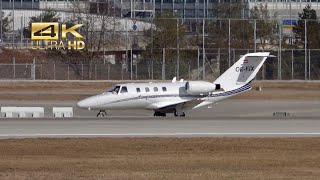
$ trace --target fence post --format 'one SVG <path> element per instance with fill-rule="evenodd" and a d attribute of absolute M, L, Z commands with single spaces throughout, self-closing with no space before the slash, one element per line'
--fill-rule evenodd
<path fill-rule="evenodd" d="M 293 67 L 294 63 L 293 65 L 294 61 L 294 52 L 292 48 L 291 59 L 292 57 L 291 68 L 291 72 L 292 70 L 291 75 L 291 80 L 293 80 L 294 76 L 294 65 Z"/>
<path fill-rule="evenodd" d="M 13 57 L 13 79 L 17 78 L 16 77 L 16 72 L 14 71 L 16 71 L 15 67 L 16 69 L 15 64 L 15 57 Z"/>
<path fill-rule="evenodd" d="M 304 23 L 305 27 L 304 26 L 305 29 L 305 80 L 307 80 L 307 23 L 306 25 L 307 21 L 306 19 L 304 20 L 305 24 Z"/>
<path fill-rule="evenodd" d="M 203 63 L 202 61 L 203 66 L 202 70 L 203 68 L 203 79 L 205 79 L 205 36 L 204 35 L 205 31 L 204 27 L 205 29 L 205 20 L 203 17 L 203 25 L 202 29 L 203 33 L 202 31 L 203 35 L 202 33 L 203 37 L 202 36 L 203 40 L 202 38 L 203 42 L 203 47 L 202 48 L 203 52 L 202 56 L 204 57 L 202 57 Z"/>
<path fill-rule="evenodd" d="M 165 68 L 166 60 L 166 56 L 165 53 L 166 55 L 165 48 L 163 48 L 162 63 L 162 80 L 165 80 Z"/>
<path fill-rule="evenodd" d="M 136 71 L 135 69 L 136 75 L 136 79 L 138 79 L 138 56 L 137 54 L 136 65 Z"/>
<path fill-rule="evenodd" d="M 232 66 L 231 65 L 231 38 L 230 35 L 231 37 L 231 32 L 230 27 L 231 29 L 231 22 L 229 17 L 228 22 L 228 67 Z"/>
<path fill-rule="evenodd" d="M 15 10 L 15 4 L 13 0 L 12 2 L 12 19 L 13 17 L 12 26 L 12 33 L 13 31 L 12 35 L 13 33 L 12 38 L 12 42 L 11 46 L 12 44 L 12 49 L 14 49 L 14 46 L 15 42 L 14 44 L 15 40 L 15 32 L 14 34 L 15 30 L 15 13 L 14 8 Z"/>
<path fill-rule="evenodd" d="M 281 72 L 282 66 L 282 30 L 280 25 L 279 27 L 279 59 L 278 74 L 278 79 L 281 80 L 282 78 Z"/>
<path fill-rule="evenodd" d="M 69 66 L 70 66 L 68 63 L 67 71 L 67 75 L 69 77 L 67 77 L 69 81 L 70 79 L 70 78 Z"/>
<path fill-rule="evenodd" d="M 200 49 L 198 46 L 198 51 L 197 64 L 197 79 L 200 79 Z"/>
<path fill-rule="evenodd" d="M 151 72 L 151 78 L 153 81 L 154 77 L 154 58 L 152 58 L 151 63 L 151 68 L 150 66 Z M 152 54 L 153 54 L 153 53 L 152 52 Z"/>
<path fill-rule="evenodd" d="M 311 53 L 309 48 L 309 51 L 308 56 L 309 54 L 308 59 L 308 70 L 309 80 L 311 80 L 311 63 L 310 60 L 311 62 L 310 58 L 310 54 L 311 56 L 310 52 Z"/>
<path fill-rule="evenodd" d="M 153 71 L 154 69 L 153 70 L 154 62 L 154 58 L 153 54 L 154 46 L 153 31 L 154 18 L 152 18 L 151 27 L 151 61 L 148 65 L 149 78 L 150 80 L 150 75 L 151 73 L 151 78 L 153 81 L 154 77 L 154 73 Z"/>
<path fill-rule="evenodd" d="M 95 80 L 97 80 L 97 66 L 95 62 Z"/>
<path fill-rule="evenodd" d="M 277 72 L 278 70 L 277 74 L 277 78 L 279 81 L 279 67 L 280 63 L 279 60 L 280 62 L 279 53 L 280 50 L 278 48 L 277 53 Z"/>
<path fill-rule="evenodd" d="M 83 62 L 82 64 L 81 77 L 83 81 Z"/>
<path fill-rule="evenodd" d="M 191 79 L 191 64 L 192 63 L 188 62 L 188 79 Z"/>
<path fill-rule="evenodd" d="M 22 32 L 23 26 L 23 16 L 21 16 L 21 21 L 20 19 L 21 23 L 21 28 L 20 37 L 20 41 L 21 45 L 20 43 L 20 49 L 22 49 L 23 43 L 23 30 Z M 13 0 L 13 2 L 14 2 L 14 1 Z M 22 4 L 22 1 L 21 2 Z M 22 6 L 21 7 L 22 9 Z"/>
<path fill-rule="evenodd" d="M 150 66 L 151 62 L 149 62 L 151 61 L 147 62 L 148 74 L 148 79 L 151 79 L 151 71 Z"/>
<path fill-rule="evenodd" d="M 130 78 L 132 81 L 133 77 L 133 51 L 132 53 L 133 50 L 131 45 L 130 58 Z"/>
<path fill-rule="evenodd" d="M 35 67 L 36 69 L 35 61 L 35 57 L 34 57 L 32 66 L 31 67 L 31 79 L 34 80 L 35 80 Z"/>
<path fill-rule="evenodd" d="M 123 81 L 123 63 L 121 63 L 121 77 Z"/>
<path fill-rule="evenodd" d="M 234 64 L 236 60 L 235 49 L 233 49 L 233 64 Z"/>
<path fill-rule="evenodd" d="M 56 78 L 56 68 L 55 61 L 53 65 L 54 67 L 54 81 Z"/>
<path fill-rule="evenodd" d="M 0 25 L 1 23 L 0 30 L 0 41 L 1 39 L 0 43 L 2 46 L 3 42 L 3 35 L 2 26 L 3 22 L 2 24 L 3 19 L 2 21 L 3 18 L 2 13 L 3 7 L 1 6 L 3 6 L 2 2 L 3 4 L 2 0 L 0 2 L 0 13 L 1 11 L 0 16 Z"/>
<path fill-rule="evenodd" d="M 177 47 L 176 48 L 177 52 L 177 56 L 176 60 L 177 58 L 176 75 L 177 79 L 179 79 L 179 75 L 180 67 L 179 68 L 180 62 L 180 54 L 179 39 L 179 19 L 177 18 L 176 28 L 177 34 L 176 34 L 177 36 L 176 38 L 177 44 L 176 43 Z"/>
<path fill-rule="evenodd" d="M 41 81 L 43 79 L 42 75 L 42 71 L 43 67 L 42 69 L 42 63 L 39 65 L 41 65 L 40 68 L 40 75 Z"/>
<path fill-rule="evenodd" d="M 218 50 L 218 57 L 219 67 L 218 68 L 220 73 L 220 69 L 221 65 L 220 67 L 221 57 L 221 51 L 219 47 Z"/>
<path fill-rule="evenodd" d="M 256 19 L 254 19 L 254 52 L 256 52 L 256 46 L 257 48 L 256 41 L 256 35 L 257 37 L 256 33 L 256 29 L 257 31 L 256 27 L 256 25 L 257 27 L 256 22 L 257 24 Z M 280 38 L 281 40 L 281 37 Z"/>
<path fill-rule="evenodd" d="M 108 72 L 108 76 L 107 77 L 109 81 L 110 79 L 110 63 L 107 64 Z M 123 68 L 121 66 L 122 79 L 123 81 Z"/>

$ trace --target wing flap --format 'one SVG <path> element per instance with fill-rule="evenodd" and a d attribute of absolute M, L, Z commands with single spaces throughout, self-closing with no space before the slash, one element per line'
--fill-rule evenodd
<path fill-rule="evenodd" d="M 182 109 L 185 110 L 189 110 L 193 108 L 199 104 L 205 101 L 200 99 L 196 99 L 194 100 L 185 100 L 166 102 L 159 102 L 151 104 L 148 107 L 147 105 L 147 109 L 154 110 L 159 109 L 163 109 L 177 107 L 175 106 L 181 105 Z"/>

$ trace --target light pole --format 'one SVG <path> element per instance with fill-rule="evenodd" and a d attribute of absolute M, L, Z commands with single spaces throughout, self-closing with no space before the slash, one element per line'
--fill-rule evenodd
<path fill-rule="evenodd" d="M 3 24 L 2 20 L 3 16 L 2 18 L 2 0 L 1 0 L 0 5 L 0 43 L 2 44 L 3 39 L 2 36 L 3 38 L 2 29 Z"/>
<path fill-rule="evenodd" d="M 294 44 L 293 43 L 293 34 L 292 29 L 293 31 L 292 26 L 293 26 L 292 21 L 292 8 L 291 4 L 292 4 L 291 0 L 290 1 L 289 7 L 290 21 L 290 26 L 291 30 L 290 35 L 290 45 Z"/>
<path fill-rule="evenodd" d="M 202 46 L 203 53 L 202 57 L 203 63 L 202 61 L 203 69 L 203 79 L 205 79 L 205 35 L 204 37 L 205 29 L 205 20 L 203 17 L 203 25 L 202 29 L 203 33 L 202 31 L 203 39 L 202 38 L 203 43 L 203 48 Z"/>
<path fill-rule="evenodd" d="M 12 0 L 12 5 L 13 3 L 12 9 L 13 17 L 12 15 L 13 18 L 13 22 L 12 20 L 13 25 L 12 30 L 13 30 L 12 37 L 12 48 L 14 45 L 15 38 L 14 25 L 15 18 L 14 9 L 14 4 L 15 4 L 14 0 Z"/>

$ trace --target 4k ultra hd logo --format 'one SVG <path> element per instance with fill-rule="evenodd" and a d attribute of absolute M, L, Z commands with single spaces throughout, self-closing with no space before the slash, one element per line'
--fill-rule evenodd
<path fill-rule="evenodd" d="M 73 26 L 69 28 L 67 28 L 65 24 L 61 24 L 61 33 L 58 31 L 60 30 L 58 22 L 47 22 L 43 23 L 32 23 L 31 39 L 32 49 L 67 49 L 71 50 L 72 49 L 79 50 L 84 49 L 85 45 L 84 41 L 80 40 L 84 37 L 75 30 L 82 26 L 82 24 L 78 24 Z M 79 40 L 67 40 L 67 33 L 71 33 L 74 37 L 78 39 Z M 60 37 L 61 35 L 60 40 L 59 39 L 59 35 Z"/>

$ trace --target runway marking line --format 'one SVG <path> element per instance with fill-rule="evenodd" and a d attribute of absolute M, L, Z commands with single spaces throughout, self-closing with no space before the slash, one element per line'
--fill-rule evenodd
<path fill-rule="evenodd" d="M 313 133 L 132 133 L 120 134 L 122 133 L 116 134 L 0 134 L 0 137 L 60 137 L 74 136 L 91 137 L 95 137 L 122 136 L 189 136 L 214 135 L 221 135 L 219 136 L 228 135 L 320 135 L 320 133 L 316 132 L 311 132 Z"/>

